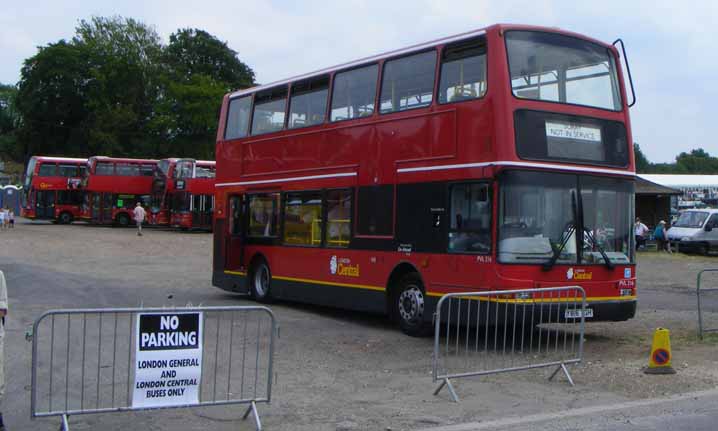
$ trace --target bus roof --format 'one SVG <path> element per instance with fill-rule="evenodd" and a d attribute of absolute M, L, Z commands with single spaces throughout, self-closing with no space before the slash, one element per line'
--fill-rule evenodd
<path fill-rule="evenodd" d="M 524 30 L 543 31 L 559 33 L 583 39 L 603 46 L 610 49 L 612 46 L 600 41 L 580 34 L 564 30 L 554 27 L 547 27 L 511 24 L 496 24 L 491 26 L 437 39 L 427 42 L 416 44 L 408 47 L 390 51 L 348 62 L 281 80 L 245 89 L 235 91 L 229 94 L 229 98 L 233 98 L 257 92 L 266 89 L 320 75 L 334 72 L 389 58 L 422 50 L 440 45 L 480 36 L 485 34 L 489 29 L 508 30 Z"/>
<path fill-rule="evenodd" d="M 104 156 L 93 156 L 88 159 L 88 161 L 94 160 L 99 161 L 115 162 L 132 163 L 151 163 L 155 164 L 158 163 L 158 160 L 152 159 L 143 159 L 123 158 L 119 158 Z"/>
<path fill-rule="evenodd" d="M 39 160 L 37 161 L 59 162 L 81 163 L 85 163 L 89 159 L 75 158 L 64 157 L 44 156 L 32 156 L 32 159 Z"/>
<path fill-rule="evenodd" d="M 198 165 L 213 166 L 216 164 L 216 161 L 210 160 L 199 160 L 191 158 L 166 158 L 161 160 L 165 161 L 164 160 L 168 161 L 172 163 L 176 163 L 182 161 L 191 161 L 197 163 Z"/>

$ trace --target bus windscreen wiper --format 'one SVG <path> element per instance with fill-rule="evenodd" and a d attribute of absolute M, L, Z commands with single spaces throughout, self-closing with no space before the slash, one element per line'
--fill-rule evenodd
<path fill-rule="evenodd" d="M 554 251 L 554 253 L 551 258 L 548 262 L 544 263 L 542 268 L 545 272 L 551 270 L 559 258 L 561 253 L 570 239 L 571 239 L 576 230 L 576 222 L 578 218 L 578 212 L 576 200 L 576 196 L 574 191 L 571 191 L 571 198 L 572 204 L 573 220 L 569 224 L 566 233 L 562 241 L 559 245 Z"/>
<path fill-rule="evenodd" d="M 584 227 L 583 230 L 588 236 L 591 241 L 593 246 L 598 250 L 604 260 L 605 265 L 609 269 L 613 269 L 614 267 L 613 263 L 610 260 L 602 246 L 596 241 L 595 237 L 592 232 L 588 229 Z"/>
<path fill-rule="evenodd" d="M 597 248 L 604 260 L 606 266 L 610 271 L 615 267 L 608 257 L 604 250 L 597 242 L 593 234 L 590 230 L 585 227 L 584 222 L 584 218 L 583 203 L 582 196 L 579 196 L 578 206 L 577 207 L 578 217 L 581 223 L 582 234 L 580 238 L 580 246 L 578 249 L 580 254 L 578 255 L 580 263 L 582 257 L 584 242 L 585 242 L 584 233 L 588 235 L 593 247 Z"/>

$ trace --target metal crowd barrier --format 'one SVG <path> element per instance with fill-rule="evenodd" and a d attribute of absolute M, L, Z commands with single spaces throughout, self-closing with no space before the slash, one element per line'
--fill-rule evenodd
<path fill-rule="evenodd" d="M 435 316 L 435 327 L 432 372 L 434 382 L 442 381 L 433 394 L 437 395 L 445 385 L 455 403 L 460 400 L 450 380 L 460 378 L 546 367 L 557 367 L 548 379 L 550 380 L 560 371 L 564 372 L 570 384 L 574 384 L 566 365 L 582 361 L 585 320 L 587 311 L 585 291 L 577 285 L 564 287 L 494 291 L 483 291 L 446 294 L 440 299 Z"/>
<path fill-rule="evenodd" d="M 278 336 L 278 325 L 271 309 L 259 306 L 231 306 L 227 307 L 73 309 L 47 311 L 35 321 L 32 334 L 31 417 L 62 416 L 62 430 L 69 430 L 68 418 L 73 415 L 186 407 L 245 404 L 244 420 L 252 413 L 257 430 L 263 429 L 256 404 L 270 402 L 271 398 L 275 340 Z"/>
<path fill-rule="evenodd" d="M 704 328 L 703 323 L 701 303 L 701 292 L 711 292 L 718 291 L 718 288 L 701 288 L 702 275 L 707 272 L 718 272 L 718 269 L 704 269 L 698 273 L 697 278 L 696 287 L 697 303 L 698 325 L 698 331 L 699 337 L 702 341 L 704 332 L 718 332 L 718 328 L 709 328 L 711 329 Z"/>

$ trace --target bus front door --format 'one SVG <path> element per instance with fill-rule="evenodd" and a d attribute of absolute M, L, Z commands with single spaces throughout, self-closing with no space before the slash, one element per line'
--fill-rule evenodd
<path fill-rule="evenodd" d="M 192 198 L 191 210 L 192 208 L 192 226 L 195 227 L 205 229 L 211 228 L 212 224 L 213 206 L 213 195 L 194 195 Z"/>
<path fill-rule="evenodd" d="M 113 219 L 113 193 L 103 193 L 102 202 L 102 210 L 101 223 L 112 223 Z"/>
<path fill-rule="evenodd" d="M 90 201 L 91 201 L 91 221 L 94 223 L 101 223 L 101 193 L 92 193 Z"/>
<path fill-rule="evenodd" d="M 54 219 L 55 215 L 54 213 L 55 207 L 55 203 L 56 191 L 37 191 L 36 198 L 36 218 L 41 219 Z"/>
<path fill-rule="evenodd" d="M 244 209 L 243 196 L 239 195 L 234 195 L 229 197 L 227 219 L 228 224 L 227 229 L 225 249 L 225 269 L 230 271 L 247 272 L 243 262 L 244 256 L 244 222 Z M 215 232 L 216 236 L 220 232 Z"/>

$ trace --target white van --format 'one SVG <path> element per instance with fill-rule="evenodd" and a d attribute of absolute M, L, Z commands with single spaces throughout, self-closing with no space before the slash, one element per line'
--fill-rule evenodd
<path fill-rule="evenodd" d="M 668 231 L 668 238 L 673 249 L 686 252 L 695 252 L 703 254 L 707 254 L 712 250 L 718 250 L 718 209 L 693 209 L 689 210 L 681 211 L 679 217 Z"/>

